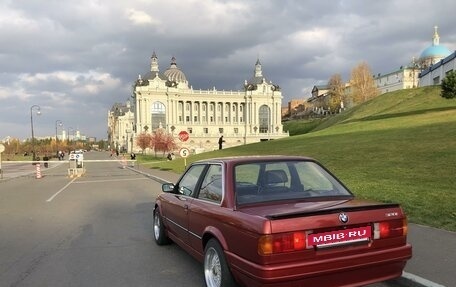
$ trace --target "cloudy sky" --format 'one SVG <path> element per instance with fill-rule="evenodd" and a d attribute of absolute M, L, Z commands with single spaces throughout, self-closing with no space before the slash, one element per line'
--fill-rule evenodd
<path fill-rule="evenodd" d="M 285 105 L 289 100 L 308 98 L 313 85 L 326 84 L 331 75 L 340 73 L 344 81 L 348 80 L 351 69 L 362 61 L 366 61 L 374 74 L 390 72 L 409 62 L 431 44 L 435 24 L 439 27 L 440 42 L 452 51 L 456 49 L 456 29 L 454 15 L 447 11 L 456 11 L 456 2 L 452 0 L 429 1 L 425 0 L 384 0 L 380 1 L 350 0 L 174 0 L 78 0 L 0 0 L 0 140 L 8 136 L 23 139 L 31 137 L 30 117 L 32 105 L 40 105 L 41 115 L 37 116 L 33 108 L 34 131 L 37 137 L 55 135 L 56 121 L 62 121 L 64 129 L 80 130 L 82 134 L 103 139 L 107 137 L 107 112 L 115 102 L 127 102 L 131 95 L 133 81 L 141 74 L 145 74 L 150 68 L 150 58 L 154 50 L 157 54 L 162 72 L 168 69 L 172 55 L 176 57 L 178 67 L 185 73 L 190 84 L 195 89 L 210 89 L 241 90 L 245 79 L 253 77 L 254 65 L 259 56 L 265 77 L 281 86 Z"/>

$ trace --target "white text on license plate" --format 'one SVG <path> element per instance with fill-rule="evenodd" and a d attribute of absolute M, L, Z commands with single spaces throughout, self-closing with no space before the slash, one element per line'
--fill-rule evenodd
<path fill-rule="evenodd" d="M 320 233 L 313 234 L 309 234 L 307 240 L 307 246 L 323 246 L 327 245 L 329 246 L 356 242 L 369 240 L 371 237 L 371 226 L 366 226 L 364 227 L 360 227 L 335 231 Z"/>

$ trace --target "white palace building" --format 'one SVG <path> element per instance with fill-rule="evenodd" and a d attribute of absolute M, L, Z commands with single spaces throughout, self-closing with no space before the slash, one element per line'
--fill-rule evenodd
<path fill-rule="evenodd" d="M 142 133 L 151 133 L 160 128 L 164 129 L 175 137 L 177 143 L 197 153 L 218 149 L 218 140 L 223 134 L 223 148 L 269 140 L 277 139 L 289 136 L 283 129 L 281 119 L 282 94 L 279 87 L 266 79 L 263 75 L 260 60 L 256 61 L 253 77 L 244 83 L 244 89 L 240 91 L 228 91 L 212 89 L 204 90 L 195 90 L 189 84 L 185 75 L 177 66 L 176 59 L 172 57 L 170 67 L 161 74 L 159 67 L 158 58 L 154 52 L 151 58 L 150 71 L 146 74 L 138 77 L 134 84 L 133 103 L 125 105 L 116 104 L 108 113 L 108 129 L 109 139 L 113 148 L 121 148 L 129 152 L 137 152 L 141 149 L 135 145 L 135 138 Z M 177 135 L 184 130 L 191 136 L 186 142 L 180 142 Z"/>

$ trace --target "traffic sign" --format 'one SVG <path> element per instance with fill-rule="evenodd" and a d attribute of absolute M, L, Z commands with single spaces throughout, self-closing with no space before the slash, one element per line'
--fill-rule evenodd
<path fill-rule="evenodd" d="M 187 158 L 188 157 L 190 153 L 189 149 L 184 147 L 185 148 L 181 148 L 179 151 L 179 155 L 183 158 Z"/>
<path fill-rule="evenodd" d="M 0 153 L 1 153 L 5 150 L 5 146 L 4 145 L 0 143 Z"/>
<path fill-rule="evenodd" d="M 187 141 L 189 138 L 189 133 L 186 131 L 180 131 L 178 135 L 179 139 L 183 142 Z"/>

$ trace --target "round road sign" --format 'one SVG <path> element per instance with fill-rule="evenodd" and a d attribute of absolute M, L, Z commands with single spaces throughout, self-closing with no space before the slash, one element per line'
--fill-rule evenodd
<path fill-rule="evenodd" d="M 190 152 L 188 148 L 181 148 L 179 151 L 179 155 L 183 158 L 187 158 L 189 156 Z"/>
<path fill-rule="evenodd" d="M 189 133 L 186 131 L 182 131 L 180 132 L 179 132 L 178 136 L 181 141 L 184 142 L 188 140 L 189 138 Z"/>
<path fill-rule="evenodd" d="M 1 153 L 5 150 L 5 146 L 2 144 L 0 144 L 0 153 Z"/>

